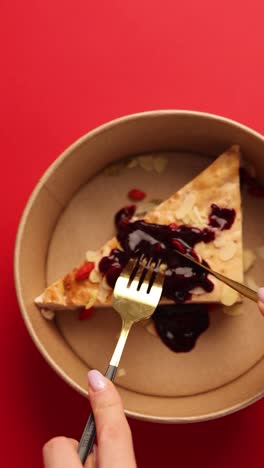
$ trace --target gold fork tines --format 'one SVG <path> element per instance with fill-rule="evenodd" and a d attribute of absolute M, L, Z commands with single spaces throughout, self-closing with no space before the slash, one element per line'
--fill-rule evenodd
<path fill-rule="evenodd" d="M 126 266 L 117 280 L 114 288 L 112 305 L 122 318 L 122 327 L 119 338 L 107 370 L 105 374 L 110 380 L 114 380 L 127 338 L 133 324 L 142 320 L 150 317 L 155 310 L 161 298 L 164 276 L 160 271 L 160 262 L 156 262 L 151 259 L 147 260 L 142 256 L 137 259 L 130 259 Z M 95 437 L 96 429 L 93 414 L 91 413 L 84 429 L 79 446 L 78 453 L 83 464 L 92 448 Z"/>
<path fill-rule="evenodd" d="M 117 367 L 119 363 L 128 334 L 133 324 L 141 320 L 149 318 L 157 307 L 162 293 L 163 277 L 159 271 L 156 264 L 150 260 L 140 259 L 135 265 L 135 260 L 130 259 L 124 270 L 117 280 L 113 296 L 113 306 L 118 312 L 122 320 L 122 327 L 119 339 L 110 363 L 111 366 Z M 130 277 L 133 277 L 132 282 Z"/>

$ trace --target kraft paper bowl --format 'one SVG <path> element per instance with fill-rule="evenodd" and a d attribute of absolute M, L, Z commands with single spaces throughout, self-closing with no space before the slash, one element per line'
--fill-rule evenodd
<path fill-rule="evenodd" d="M 127 180 L 131 180 L 131 185 L 146 184 L 149 191 L 167 194 L 168 187 L 175 187 L 174 192 L 201 168 L 234 143 L 240 144 L 243 156 L 253 164 L 260 178 L 264 179 L 264 139 L 260 134 L 238 123 L 219 116 L 196 112 L 171 110 L 149 112 L 123 117 L 103 125 L 80 138 L 62 153 L 43 175 L 27 202 L 18 230 L 15 252 L 15 281 L 18 300 L 26 326 L 36 346 L 50 365 L 66 382 L 83 395 L 87 395 L 86 376 L 88 368 L 95 367 L 105 370 L 113 350 L 120 324 L 118 316 L 111 310 L 98 310 L 90 320 L 79 322 L 74 312 L 61 312 L 56 321 L 46 321 L 34 305 L 34 298 L 42 292 L 46 284 L 82 260 L 85 250 L 96 247 L 111 230 L 114 209 L 125 200 L 120 194 L 125 193 Z M 173 354 L 158 339 L 148 334 L 142 325 L 138 325 L 132 333 L 120 365 L 124 372 L 116 381 L 128 415 L 136 418 L 167 423 L 200 421 L 223 416 L 247 406 L 262 397 L 264 388 L 264 324 L 255 304 L 244 300 L 242 314 L 232 318 L 219 311 L 211 317 L 211 327 L 199 340 L 194 350 L 188 354 Z M 108 164 L 126 157 L 149 153 L 166 153 L 175 169 L 168 174 L 168 184 L 165 175 L 158 179 L 147 174 L 140 175 L 132 171 L 122 179 L 97 174 Z M 245 244 L 252 248 L 259 246 L 261 231 L 261 201 L 251 197 L 243 202 Z M 261 283 L 261 268 L 256 266 L 255 281 Z"/>

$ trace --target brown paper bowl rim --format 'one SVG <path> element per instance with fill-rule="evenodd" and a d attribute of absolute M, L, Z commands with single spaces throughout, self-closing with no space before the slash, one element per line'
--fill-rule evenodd
<path fill-rule="evenodd" d="M 239 129 L 264 143 L 264 138 L 260 133 L 241 123 L 229 118 L 216 114 L 191 110 L 180 110 L 167 109 L 163 110 L 155 110 L 136 113 L 119 117 L 101 125 L 81 136 L 65 149 L 44 172 L 32 191 L 27 201 L 19 223 L 15 242 L 14 257 L 14 276 L 15 286 L 18 302 L 23 319 L 29 333 L 34 343 L 46 361 L 57 374 L 74 389 L 83 396 L 87 396 L 87 393 L 71 378 L 62 369 L 50 355 L 46 348 L 42 344 L 34 330 L 28 316 L 26 308 L 24 305 L 20 285 L 18 261 L 20 252 L 20 245 L 23 234 L 24 227 L 29 212 L 39 191 L 52 173 L 62 162 L 66 158 L 79 146 L 84 142 L 99 134 L 106 132 L 111 128 L 125 122 L 147 118 L 153 118 L 172 115 L 187 117 L 197 117 L 203 119 L 212 119 L 235 128 Z M 201 415 L 181 417 L 164 417 L 140 413 L 129 410 L 124 410 L 127 416 L 145 421 L 163 423 L 189 423 L 207 421 L 229 415 L 240 410 L 245 408 L 261 399 L 264 395 L 264 390 L 255 395 L 237 404 L 227 408 Z"/>

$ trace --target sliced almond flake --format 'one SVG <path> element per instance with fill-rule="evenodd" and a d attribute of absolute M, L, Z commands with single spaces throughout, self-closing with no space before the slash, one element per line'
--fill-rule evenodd
<path fill-rule="evenodd" d="M 88 302 L 85 307 L 86 309 L 90 309 L 95 303 L 97 298 L 97 291 L 91 291 L 90 293 L 90 297 Z"/>
<path fill-rule="evenodd" d="M 37 296 L 34 301 L 35 303 L 35 304 L 39 305 L 43 304 L 44 300 L 44 295 L 42 294 L 38 296 Z"/>
<path fill-rule="evenodd" d="M 105 277 L 104 276 L 102 280 L 100 283 L 98 291 L 97 298 L 99 302 L 104 303 L 108 300 L 107 299 L 109 296 L 112 289 L 108 284 Z"/>
<path fill-rule="evenodd" d="M 156 157 L 154 158 L 153 159 L 153 165 L 156 172 L 160 174 L 164 172 L 168 164 L 168 159 L 164 157 Z"/>
<path fill-rule="evenodd" d="M 119 248 L 119 244 L 116 238 L 115 237 L 113 238 L 109 241 L 108 241 L 107 245 L 105 245 L 102 249 L 101 247 L 102 251 L 103 249 L 104 255 L 108 255 L 108 253 L 107 254 L 104 252 L 109 252 L 110 253 L 113 248 Z"/>
<path fill-rule="evenodd" d="M 153 170 L 153 157 L 151 156 L 139 156 L 137 159 L 140 167 L 149 172 Z"/>
<path fill-rule="evenodd" d="M 170 224 L 175 223 L 176 219 L 173 213 L 171 212 L 167 212 L 169 213 L 165 213 L 161 216 L 160 220 L 160 224 Z"/>
<path fill-rule="evenodd" d="M 99 288 L 97 297 L 98 301 L 102 303 L 106 303 L 109 295 L 110 293 L 109 291 L 101 287 L 100 288 L 101 284 L 99 287 Z"/>
<path fill-rule="evenodd" d="M 102 258 L 104 256 L 108 256 L 110 254 L 111 250 L 111 248 L 107 245 L 102 248 L 100 250 L 99 258 Z"/>
<path fill-rule="evenodd" d="M 195 247 L 195 250 L 198 255 L 203 258 L 203 257 L 206 252 L 206 246 L 203 242 L 199 242 Z"/>
<path fill-rule="evenodd" d="M 42 308 L 40 311 L 43 317 L 48 320 L 53 320 L 53 319 L 55 316 L 55 312 L 53 310 L 47 309 Z"/>
<path fill-rule="evenodd" d="M 151 213 L 151 222 L 159 222 L 161 217 L 161 212 L 156 210 L 155 211 L 152 215 Z"/>
<path fill-rule="evenodd" d="M 117 163 L 119 164 L 113 164 L 109 166 L 106 167 L 103 171 L 104 174 L 111 176 L 115 176 L 119 175 L 121 171 L 124 167 L 125 166 L 121 163 Z"/>
<path fill-rule="evenodd" d="M 227 261 L 234 257 L 237 251 L 237 244 L 233 242 L 229 242 L 226 246 L 221 248 L 218 253 L 219 258 L 223 261 Z"/>
<path fill-rule="evenodd" d="M 137 212 L 137 216 L 135 218 L 135 215 L 132 219 L 131 217 L 131 222 L 137 221 L 138 220 L 144 218 L 149 211 L 150 210 L 142 210 L 141 212 L 141 210 Z"/>
<path fill-rule="evenodd" d="M 261 246 L 256 249 L 257 254 L 260 258 L 264 260 L 264 245 Z"/>
<path fill-rule="evenodd" d="M 188 225 L 192 224 L 192 220 L 190 216 L 188 215 L 186 215 L 183 219 L 182 217 L 182 221 L 184 225 Z M 175 220 L 174 218 L 173 221 L 170 222 L 176 221 Z"/>
<path fill-rule="evenodd" d="M 91 262 L 96 262 L 98 259 L 99 255 L 97 251 L 88 250 L 86 253 L 86 261 Z"/>
<path fill-rule="evenodd" d="M 194 224 L 200 224 L 198 225 L 204 224 L 204 223 L 198 208 L 196 205 L 194 205 L 192 211 L 190 212 L 191 220 Z"/>
<path fill-rule="evenodd" d="M 94 268 L 91 272 L 89 276 L 89 281 L 90 279 L 91 283 L 100 283 L 101 279 L 102 279 L 102 275 L 98 270 Z"/>
<path fill-rule="evenodd" d="M 185 216 L 189 214 L 191 210 L 192 210 L 196 200 L 196 197 L 194 193 L 190 192 L 191 193 L 188 193 L 178 209 L 177 209 L 175 214 L 178 219 L 182 219 L 186 217 Z"/>
<path fill-rule="evenodd" d="M 138 167 L 138 160 L 135 156 L 135 158 L 131 159 L 127 162 L 126 167 L 130 169 L 135 168 L 137 165 Z"/>
<path fill-rule="evenodd" d="M 229 307 L 223 307 L 223 311 L 226 315 L 233 316 L 238 316 L 243 314 L 243 307 L 242 309 L 241 304 L 237 304 Z"/>
<path fill-rule="evenodd" d="M 150 202 L 146 202 L 146 203 L 139 204 L 138 206 L 135 214 L 138 216 L 143 216 L 150 211 L 155 208 L 156 205 Z"/>
<path fill-rule="evenodd" d="M 234 230 L 236 231 L 232 231 L 229 235 L 229 239 L 233 240 L 234 242 L 236 241 L 240 241 L 241 237 L 241 231 L 239 230 Z"/>
<path fill-rule="evenodd" d="M 95 262 L 95 266 L 93 271 L 95 271 L 99 272 L 99 265 L 101 258 L 102 260 L 103 255 L 100 255 L 96 261 Z"/>
<path fill-rule="evenodd" d="M 261 286 L 258 286 L 255 280 L 252 276 L 248 276 L 246 279 L 246 282 L 249 288 L 250 288 L 256 292 L 257 292 L 260 287 Z"/>
<path fill-rule="evenodd" d="M 100 284 L 102 288 L 103 288 L 109 292 L 113 290 L 112 289 L 107 282 L 106 277 L 103 277 L 103 278 Z"/>
<path fill-rule="evenodd" d="M 42 303 L 48 302 L 54 303 L 58 302 L 62 305 L 66 305 L 66 298 L 64 294 L 64 281 L 57 281 L 53 286 L 52 292 L 51 296 L 48 288 L 38 299 L 40 299 L 41 296 L 42 298 Z M 37 302 L 40 304 L 41 306 L 41 302 Z M 53 308 L 53 303 L 52 305 L 52 310 Z"/>
<path fill-rule="evenodd" d="M 252 250 L 248 249 L 244 249 L 246 250 L 243 250 L 243 271 L 246 272 L 254 265 L 256 259 L 256 255 L 255 254 Z"/>
<path fill-rule="evenodd" d="M 240 230 L 231 231 L 217 232 L 217 229 L 215 232 L 216 237 L 213 243 L 216 248 L 220 248 L 225 247 L 230 241 L 234 241 L 232 242 L 237 243 L 239 240 L 240 242 L 241 234 Z"/>
<path fill-rule="evenodd" d="M 117 372 L 117 377 L 121 377 L 125 376 L 127 372 L 126 371 L 124 368 L 119 368 Z"/>
<path fill-rule="evenodd" d="M 200 287 L 196 287 L 189 292 L 194 295 L 198 295 L 198 296 L 203 294 L 206 292 Z"/>
<path fill-rule="evenodd" d="M 217 235 L 214 241 L 213 242 L 213 243 L 215 247 L 220 249 L 221 248 L 225 246 L 226 245 L 226 241 L 225 236 L 221 233 L 218 234 L 220 235 Z"/>
<path fill-rule="evenodd" d="M 234 304 L 238 301 L 239 297 L 239 294 L 234 290 L 227 285 L 225 283 L 222 288 L 221 299 L 221 303 L 226 306 L 230 306 Z"/>
<path fill-rule="evenodd" d="M 154 321 L 150 319 L 149 322 L 145 328 L 148 333 L 153 336 L 158 336 L 156 331 L 155 326 L 153 322 Z"/>

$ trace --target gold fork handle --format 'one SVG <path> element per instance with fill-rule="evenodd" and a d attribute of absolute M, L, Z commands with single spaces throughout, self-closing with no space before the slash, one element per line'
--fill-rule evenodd
<path fill-rule="evenodd" d="M 115 377 L 117 370 L 127 338 L 130 330 L 133 324 L 130 320 L 123 320 L 122 327 L 118 341 L 105 375 L 109 380 L 113 381 Z M 83 465 L 86 459 L 91 451 L 94 443 L 96 433 L 96 429 L 94 417 L 92 412 L 91 412 L 88 419 L 82 434 L 80 442 L 78 448 L 78 454 Z"/>
<path fill-rule="evenodd" d="M 242 284 L 236 281 L 224 276 L 217 272 L 208 269 L 212 275 L 232 288 L 244 296 L 254 301 L 254 302 L 258 302 L 258 297 L 257 293 L 253 290 Z"/>
<path fill-rule="evenodd" d="M 110 365 L 117 367 L 118 367 L 123 351 L 128 335 L 133 324 L 133 321 L 132 321 L 128 319 L 124 319 L 122 323 L 122 327 L 118 341 L 115 349 L 110 362 Z"/>

